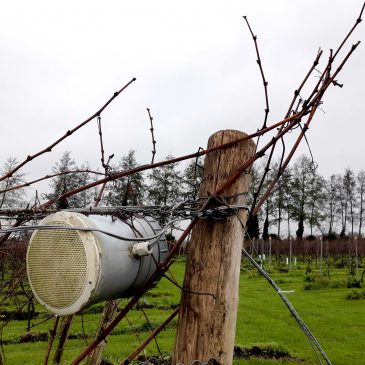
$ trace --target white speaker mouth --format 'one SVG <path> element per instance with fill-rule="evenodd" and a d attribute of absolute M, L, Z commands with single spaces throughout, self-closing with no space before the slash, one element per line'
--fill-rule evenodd
<path fill-rule="evenodd" d="M 57 229 L 55 230 L 36 230 L 31 238 L 27 254 L 27 267 L 28 279 L 33 292 L 39 302 L 51 311 L 61 315 L 80 309 L 88 300 L 90 293 L 94 290 L 99 272 L 99 265 L 97 251 L 97 242 L 92 232 L 85 232 L 74 230 Z M 88 226 L 80 214 L 62 213 L 51 214 L 39 224 L 66 227 L 80 227 L 84 228 Z"/>
<path fill-rule="evenodd" d="M 167 253 L 167 246 L 164 236 L 158 237 L 161 229 L 155 220 L 151 217 L 137 218 L 130 222 L 123 221 L 114 217 L 101 215 L 92 215 L 88 216 L 74 212 L 61 211 L 48 216 L 39 223 L 40 228 L 34 231 L 29 244 L 27 254 L 27 269 L 28 279 L 32 290 L 38 302 L 52 312 L 58 315 L 67 315 L 76 313 L 88 305 L 101 301 L 133 295 L 137 289 L 144 285 L 156 270 L 156 265 L 163 260 Z M 153 247 L 147 247 L 140 256 L 133 252 L 133 246 L 136 239 L 152 237 L 157 235 L 158 239 Z M 129 237 L 134 242 L 128 241 Z"/>

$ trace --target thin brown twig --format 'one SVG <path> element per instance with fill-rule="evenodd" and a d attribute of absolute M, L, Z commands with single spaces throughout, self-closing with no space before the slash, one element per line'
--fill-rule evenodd
<path fill-rule="evenodd" d="M 255 215 L 257 214 L 261 207 L 270 195 L 277 182 L 287 166 L 292 158 L 295 152 L 306 132 L 307 131 L 312 120 L 316 110 L 316 108 L 313 108 L 311 113 L 310 114 L 306 123 L 302 129 L 300 134 L 290 152 L 288 156 L 282 165 L 281 170 L 280 168 L 278 172 L 274 178 L 271 182 L 268 188 L 265 193 L 256 206 L 251 214 Z"/>
<path fill-rule="evenodd" d="M 313 106 L 317 102 L 320 89 L 320 85 L 323 81 L 326 74 L 329 78 L 332 64 L 340 50 L 355 28 L 356 28 L 357 24 L 361 22 L 361 16 L 364 9 L 365 4 L 364 2 L 360 15 L 355 24 L 350 31 L 343 41 L 334 55 L 332 57 L 332 49 L 330 52 L 330 57 L 326 67 L 324 71 L 321 75 L 317 83 L 308 99 L 304 101 L 304 106 L 309 105 Z M 302 88 L 307 81 L 310 75 L 318 64 L 320 58 L 323 52 L 320 49 L 313 64 L 298 90 L 295 91 L 294 96 L 286 116 L 290 115 L 292 107 Z M 273 153 L 270 153 L 269 159 L 259 186 L 259 189 L 255 192 L 254 199 L 251 209 L 251 215 L 253 210 L 257 211 L 255 208 L 256 202 L 260 193 L 270 165 Z M 330 83 L 333 83 L 336 87 L 338 84 L 335 79 L 335 78 L 340 71 L 350 55 L 349 53 L 344 60 L 338 68 L 336 72 L 331 79 Z M 353 45 L 353 50 L 358 46 L 359 42 L 355 45 Z M 273 150 L 275 148 L 275 144 L 272 147 Z M 285 126 L 282 124 L 281 129 Z M 327 84 L 326 88 L 329 86 Z M 316 108 L 317 110 L 318 104 Z"/>
<path fill-rule="evenodd" d="M 6 193 L 15 190 L 30 186 L 41 181 L 47 180 L 56 177 L 70 174 L 75 173 L 89 173 L 97 175 L 103 175 L 105 174 L 99 172 L 87 169 L 82 169 L 84 170 L 78 170 L 64 171 L 49 175 L 46 175 L 40 178 L 18 185 L 8 188 L 0 190 L 0 194 Z"/>
<path fill-rule="evenodd" d="M 279 166 L 280 169 L 281 167 L 285 156 L 286 150 L 286 146 L 284 140 L 284 138 L 281 138 L 282 146 L 282 151 Z M 293 111 L 293 115 L 294 114 L 298 113 L 299 108 L 303 101 L 301 97 L 300 97 L 298 101 L 295 110 Z M 301 126 L 301 123 L 299 123 L 298 126 Z M 300 94 L 298 95 L 300 96 Z"/>
<path fill-rule="evenodd" d="M 226 143 L 209 149 L 203 150 L 190 154 L 172 159 L 163 161 L 157 163 L 139 166 L 135 168 L 128 170 L 114 173 L 104 178 L 67 192 L 61 195 L 54 199 L 47 202 L 40 207 L 43 208 L 47 208 L 57 202 L 58 200 L 68 198 L 68 197 L 86 190 L 104 183 L 118 179 L 132 174 L 167 165 L 189 159 L 194 158 L 208 154 L 216 151 L 222 149 L 231 147 L 237 144 L 246 140 L 254 138 L 258 136 L 266 133 L 273 129 L 274 129 L 281 125 L 291 121 L 297 118 L 299 114 L 293 115 L 271 126 L 231 142 Z M 0 238 L 0 246 L 2 242 Z"/>
<path fill-rule="evenodd" d="M 357 26 L 362 20 L 361 18 L 365 7 L 365 2 L 364 2 L 358 18 L 357 19 L 354 26 L 350 30 L 342 42 L 339 46 L 334 55 L 332 48 L 330 51 L 330 57 L 326 67 L 323 73 L 321 73 L 321 77 L 309 98 L 304 102 L 308 104 L 309 102 L 318 90 L 318 88 L 323 78 L 323 76 L 326 72 L 330 74 L 331 67 L 333 62 L 344 45 Z M 320 56 L 323 51 L 319 50 L 317 57 L 311 69 L 302 83 L 299 89 L 294 92 L 294 97 L 287 113 L 287 116 L 290 115 L 292 107 L 293 107 L 295 100 L 300 93 L 302 88 L 308 79 L 309 75 L 311 74 L 318 64 Z M 336 86 L 342 87 L 343 85 L 338 83 L 333 77 L 331 82 Z"/>
<path fill-rule="evenodd" d="M 15 311 L 11 314 L 11 315 L 0 328 L 0 332 L 12 321 L 15 316 L 15 315 L 19 314 L 24 307 L 32 300 L 33 300 L 34 296 L 32 295 Z"/>
<path fill-rule="evenodd" d="M 144 307 L 137 307 L 142 313 L 145 318 L 152 335 L 154 333 L 154 329 L 153 329 L 149 319 L 146 313 L 143 308 Z M 162 355 L 162 354 L 156 338 L 156 336 L 154 336 L 154 340 L 158 351 L 160 355 L 161 357 Z"/>
<path fill-rule="evenodd" d="M 248 21 L 247 16 L 242 16 L 245 20 L 254 42 L 257 57 L 256 61 L 259 67 L 262 80 L 264 88 L 266 106 L 265 109 L 265 113 L 263 125 L 261 129 L 262 129 L 266 128 L 269 111 L 268 88 L 267 90 L 267 88 L 268 82 L 265 77 L 263 69 L 257 41 L 257 36 L 255 35 L 254 34 Z"/>
<path fill-rule="evenodd" d="M 285 118 L 289 117 L 292 111 L 292 108 L 296 100 L 302 89 L 308 80 L 313 71 L 318 64 L 323 52 L 322 50 L 319 50 L 315 59 L 311 67 L 305 76 L 298 89 L 295 90 L 293 98 L 291 102 L 287 113 Z M 272 159 L 276 146 L 276 141 L 272 146 L 270 152 L 269 157 L 258 187 L 254 194 L 251 208 L 250 213 L 251 215 L 263 186 L 268 173 L 270 171 L 270 167 Z M 285 143 L 282 137 L 281 139 L 283 147 L 282 157 L 285 152 Z M 279 134 L 286 124 L 282 124 L 278 132 Z M 298 113 L 293 113 L 296 114 Z"/>
<path fill-rule="evenodd" d="M 139 336 L 138 332 L 135 327 L 134 327 L 132 323 L 128 318 L 129 317 L 125 316 L 125 319 L 133 332 L 141 346 L 142 343 Z"/>
<path fill-rule="evenodd" d="M 271 182 L 267 190 L 257 205 L 253 210 L 252 214 L 254 215 L 258 213 L 259 210 L 265 201 L 269 196 L 274 188 L 276 183 L 282 174 L 292 158 L 301 141 L 305 136 L 306 131 L 307 131 L 316 111 L 317 110 L 323 95 L 334 79 L 338 74 L 351 55 L 355 50 L 360 43 L 360 41 L 353 45 L 348 53 L 336 70 L 332 76 L 328 75 L 321 88 L 316 96 L 313 101 L 317 103 L 313 107 L 306 123 L 302 129 L 300 134 L 297 139 L 288 156 L 276 175 Z M 331 58 L 328 63 L 332 63 Z M 328 65 L 326 69 L 331 69 Z"/>
<path fill-rule="evenodd" d="M 306 105 L 303 105 L 302 110 L 297 118 L 293 121 L 291 121 L 287 127 L 281 127 L 277 135 L 269 142 L 259 151 L 241 167 L 238 171 L 219 188 L 216 193 L 218 195 L 239 178 L 240 175 L 244 172 L 252 165 L 254 161 L 263 156 L 267 150 L 275 144 L 277 140 L 281 138 L 292 129 L 294 125 L 300 123 L 301 118 L 309 113 L 311 117 L 310 116 L 310 120 L 312 119 L 324 94 L 334 79 L 339 73 L 342 69 L 344 65 L 360 43 L 360 41 L 352 46 L 350 50 L 341 63 L 337 68 L 333 75 L 323 82 L 322 86 L 317 92 L 310 103 Z M 302 133 L 305 133 L 309 126 L 303 128 Z M 265 194 L 266 200 L 269 194 Z M 327 64 L 326 71 L 329 67 Z M 255 209 L 255 213 L 259 210 Z M 299 139 L 298 146 L 300 141 L 302 139 Z"/>
<path fill-rule="evenodd" d="M 296 101 L 296 100 L 300 95 L 301 91 L 311 75 L 319 63 L 319 61 L 323 53 L 323 50 L 319 49 L 317 53 L 317 55 L 311 67 L 305 76 L 300 85 L 299 88 L 294 91 L 294 95 L 287 112 L 285 117 L 287 117 L 292 113 L 292 109 Z"/>
<path fill-rule="evenodd" d="M 109 167 L 105 164 L 104 153 L 103 138 L 102 133 L 101 120 L 101 116 L 99 115 L 98 114 L 97 119 L 98 131 L 100 144 L 101 160 L 102 166 L 105 170 Z"/>
<path fill-rule="evenodd" d="M 17 290 L 16 288 L 21 281 L 26 275 L 26 271 L 25 269 L 21 269 L 18 273 L 16 273 L 10 281 L 4 284 L 4 286 L 0 289 L 0 293 L 4 290 L 6 286 L 9 286 L 9 289 L 11 284 L 13 288 L 15 288 L 10 294 L 8 289 L 8 294 L 1 300 L 0 304 L 2 304 L 14 293 L 11 293 Z M 16 278 L 16 282 L 15 280 Z"/>
<path fill-rule="evenodd" d="M 362 15 L 364 11 L 365 5 L 365 1 L 363 4 L 359 15 L 355 22 L 355 23 L 345 38 L 339 46 L 334 55 L 333 58 L 337 58 L 336 57 L 344 45 L 355 29 L 359 24 L 362 20 Z"/>
<path fill-rule="evenodd" d="M 48 344 L 47 351 L 44 360 L 43 365 L 48 365 L 48 362 L 50 354 L 53 344 L 55 338 L 57 334 L 57 329 L 59 321 L 60 316 L 56 316 L 55 318 L 54 325 L 52 330 L 50 330 L 50 338 Z"/>
<path fill-rule="evenodd" d="M 267 150 L 275 144 L 278 140 L 292 129 L 295 125 L 299 123 L 301 118 L 309 112 L 307 110 L 303 110 L 295 119 L 291 121 L 291 123 L 275 136 L 263 147 L 258 151 L 239 168 L 236 173 L 232 175 L 230 179 L 229 179 L 219 188 L 217 190 L 215 194 L 220 195 L 223 191 L 237 180 L 241 175 L 243 173 L 249 169 L 256 160 L 264 156 Z"/>
<path fill-rule="evenodd" d="M 143 343 L 129 355 L 126 359 L 121 362 L 121 365 L 128 365 L 135 357 L 139 355 L 152 340 L 156 338 L 156 337 L 173 319 L 178 315 L 180 307 L 178 306 L 170 315 L 166 320 L 153 330 L 153 331 Z"/>
<path fill-rule="evenodd" d="M 151 152 L 152 152 L 152 156 L 151 165 L 152 163 L 153 165 L 156 152 L 156 141 L 154 135 L 153 118 L 151 115 L 150 110 L 149 108 L 146 108 L 149 116 L 150 122 L 150 133 L 151 131 L 152 142 L 153 148 Z"/>
<path fill-rule="evenodd" d="M 3 286 L 0 289 L 0 294 L 4 289 L 4 288 L 12 283 L 15 279 L 22 278 L 24 277 L 26 273 L 26 269 L 25 268 L 21 268 L 16 274 L 12 276 L 12 277 L 9 281 L 5 282 Z M 6 252 L 2 252 L 2 254 L 4 253 Z"/>
<path fill-rule="evenodd" d="M 102 185 L 102 186 L 99 192 L 97 197 L 96 197 L 94 206 L 97 207 L 99 204 L 103 196 L 105 188 L 106 188 L 107 182 L 106 180 Z M 109 156 L 106 166 L 107 166 L 105 169 L 105 176 L 108 176 L 109 170 L 108 168 L 111 160 L 114 156 L 114 154 L 113 154 Z"/>
<path fill-rule="evenodd" d="M 134 78 L 130 81 L 118 91 L 116 91 L 110 99 L 97 111 L 84 121 L 72 129 L 67 131 L 65 134 L 50 145 L 44 149 L 38 152 L 33 155 L 29 155 L 20 163 L 14 168 L 10 171 L 4 175 L 0 177 L 0 181 L 12 176 L 15 172 L 34 159 L 48 152 L 51 152 L 53 148 L 65 139 L 72 135 L 75 132 L 88 123 L 96 117 L 101 115 L 101 114 L 114 99 L 121 93 L 132 83 L 137 80 Z"/>

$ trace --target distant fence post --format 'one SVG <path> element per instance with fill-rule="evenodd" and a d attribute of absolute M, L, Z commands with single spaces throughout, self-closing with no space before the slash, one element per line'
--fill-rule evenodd
<path fill-rule="evenodd" d="M 177 330 L 174 358 L 173 362 L 189 365 L 195 360 L 208 361 L 212 356 L 222 364 L 227 365 L 232 364 L 238 301 L 239 281 L 241 254 L 244 233 L 236 215 L 220 220 L 206 219 L 199 222 L 193 230 L 189 248 Z M 216 151 L 206 157 L 204 168 L 204 178 L 199 192 L 200 198 L 213 192 L 242 166 L 244 162 L 255 153 L 255 144 L 251 139 L 228 149 Z M 248 192 L 251 176 L 243 173 L 240 178 L 221 195 L 232 197 L 225 200 L 225 204 L 246 204 L 246 195 L 241 193 Z M 243 137 L 246 133 L 230 130 L 224 130 L 213 134 L 208 141 L 208 148 Z M 247 213 L 241 210 L 238 215 L 245 225 Z"/>
<path fill-rule="evenodd" d="M 292 244 L 293 242 L 292 237 L 290 237 L 289 242 L 289 270 L 291 270 L 292 266 Z"/>
<path fill-rule="evenodd" d="M 323 239 L 324 238 L 320 237 L 320 273 L 322 276 L 322 266 L 323 250 Z"/>

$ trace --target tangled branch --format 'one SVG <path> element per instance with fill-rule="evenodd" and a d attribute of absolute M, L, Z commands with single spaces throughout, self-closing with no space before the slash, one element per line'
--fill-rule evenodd
<path fill-rule="evenodd" d="M 28 155 L 27 158 L 20 163 L 14 168 L 8 172 L 4 175 L 0 177 L 0 181 L 10 177 L 17 171 L 31 161 L 36 158 L 48 152 L 51 152 L 54 147 L 70 136 L 75 132 L 81 128 L 95 118 L 101 115 L 101 114 L 115 98 L 116 98 L 131 84 L 137 79 L 134 78 L 130 81 L 118 91 L 116 91 L 110 99 L 97 111 L 84 121 L 72 129 L 67 131 L 65 134 L 50 145 L 42 150 L 32 155 Z"/>

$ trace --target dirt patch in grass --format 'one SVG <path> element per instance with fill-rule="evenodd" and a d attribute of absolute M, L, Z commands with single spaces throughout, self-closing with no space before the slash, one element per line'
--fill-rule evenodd
<path fill-rule="evenodd" d="M 251 347 L 246 347 L 234 346 L 234 359 L 247 359 L 251 358 L 274 359 L 284 359 L 289 361 L 297 362 L 301 360 L 291 356 L 289 352 L 283 347 L 278 345 L 269 344 L 267 345 L 263 344 L 261 345 L 255 345 Z"/>
<path fill-rule="evenodd" d="M 172 357 L 171 354 L 165 353 L 167 354 L 162 354 L 162 356 L 158 355 L 155 355 L 150 357 L 146 357 L 143 355 L 139 356 L 138 359 L 131 362 L 132 365 L 171 365 L 172 361 Z M 205 362 L 201 362 L 195 361 L 191 364 L 197 365 L 205 364 L 208 365 L 221 365 L 216 359 L 212 358 Z"/>
<path fill-rule="evenodd" d="M 252 358 L 271 359 L 285 359 L 286 361 L 298 363 L 303 361 L 302 360 L 291 356 L 289 352 L 286 349 L 279 345 L 273 344 L 260 344 L 250 347 L 234 346 L 234 359 L 248 359 Z M 143 355 L 139 356 L 136 360 L 132 361 L 131 364 L 136 365 L 171 365 L 171 354 L 164 354 L 163 356 L 155 355 L 150 357 L 146 357 Z M 201 364 L 216 365 L 221 365 L 215 358 L 211 358 L 208 362 L 201 362 Z"/>
<path fill-rule="evenodd" d="M 21 336 L 20 341 L 22 343 L 34 342 L 38 342 L 47 341 L 48 337 L 48 333 L 47 332 L 33 331 L 29 331 L 25 333 L 25 334 Z"/>

